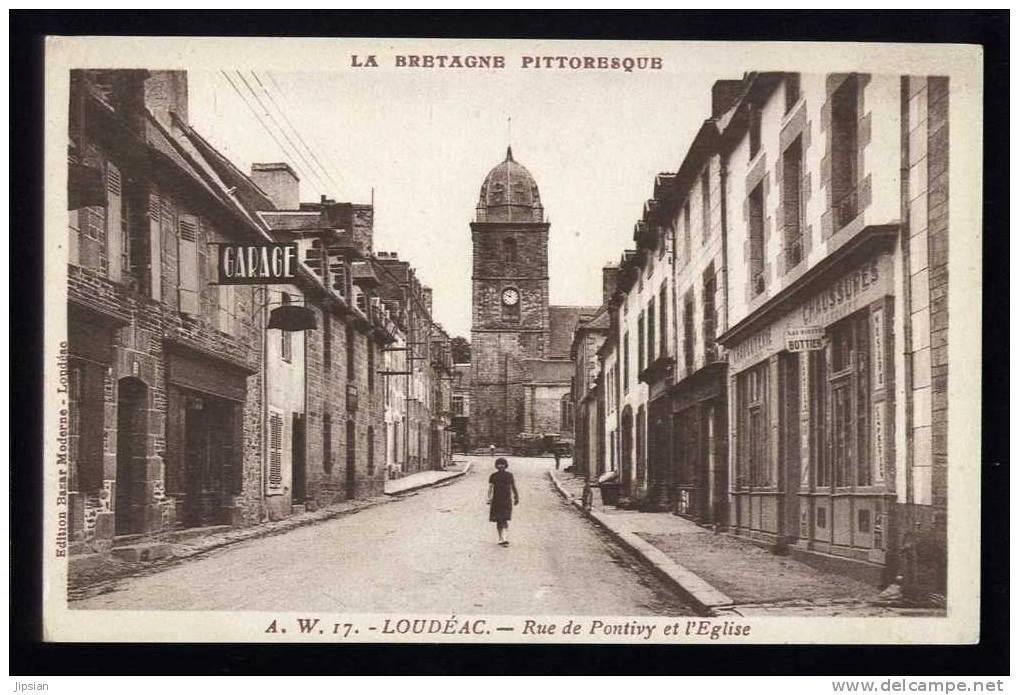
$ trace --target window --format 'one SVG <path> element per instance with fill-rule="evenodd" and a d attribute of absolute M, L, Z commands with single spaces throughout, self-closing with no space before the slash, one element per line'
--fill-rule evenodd
<path fill-rule="evenodd" d="M 366 365 L 368 390 L 370 395 L 374 393 L 375 377 L 375 346 L 374 339 L 370 336 L 366 338 Z"/>
<path fill-rule="evenodd" d="M 507 238 L 503 240 L 503 259 L 508 262 L 513 262 L 517 260 L 517 240 L 513 238 Z"/>
<path fill-rule="evenodd" d="M 281 340 L 280 351 L 281 359 L 288 363 L 292 361 L 292 332 L 285 330 L 281 330 Z M 285 306 L 291 303 L 290 297 L 288 293 L 282 291 L 281 296 L 281 305 Z"/>
<path fill-rule="evenodd" d="M 284 428 L 283 419 L 281 413 L 272 411 L 269 416 L 269 445 L 268 490 L 273 493 L 282 491 L 283 482 L 282 471 Z"/>
<path fill-rule="evenodd" d="M 198 251 L 199 222 L 197 216 L 189 214 L 180 214 L 178 218 L 178 307 L 180 312 L 195 315 L 200 312 L 199 256 Z"/>
<path fill-rule="evenodd" d="M 737 444 L 739 448 L 737 483 L 739 487 L 769 488 L 773 486 L 775 478 L 772 468 L 769 453 L 769 415 L 767 406 L 768 388 L 768 362 L 766 361 L 745 371 L 737 376 L 738 419 Z"/>
<path fill-rule="evenodd" d="M 834 228 L 839 230 L 856 217 L 858 208 L 857 189 L 858 167 L 857 163 L 858 131 L 858 82 L 855 76 L 849 76 L 831 97 L 832 120 L 831 141 L 831 197 Z"/>
<path fill-rule="evenodd" d="M 454 395 L 452 398 L 452 410 L 454 416 L 464 416 L 464 397 L 461 395 Z"/>
<path fill-rule="evenodd" d="M 647 314 L 647 362 L 649 365 L 654 362 L 656 349 L 657 345 L 656 340 L 656 325 L 655 298 L 653 295 L 648 303 Z"/>
<path fill-rule="evenodd" d="M 68 383 L 67 390 L 68 408 L 67 441 L 69 465 L 70 471 L 77 472 L 80 460 L 81 414 L 82 384 L 82 366 L 77 360 L 69 361 L 68 370 Z M 77 480 L 73 479 L 70 484 L 72 489 L 79 489 Z"/>
<path fill-rule="evenodd" d="M 374 475 L 375 470 L 374 453 L 374 428 L 370 425 L 367 429 L 367 474 L 370 476 Z"/>
<path fill-rule="evenodd" d="M 640 373 L 644 371 L 645 363 L 645 315 L 643 311 L 639 315 L 638 319 L 637 358 L 637 373 L 639 378 Z"/>
<path fill-rule="evenodd" d="M 703 338 L 706 364 L 714 362 L 717 358 L 715 351 L 716 323 L 716 304 L 715 300 L 716 288 L 716 279 L 713 262 L 704 273 L 703 282 L 702 310 L 703 318 Z"/>
<path fill-rule="evenodd" d="M 875 478 L 871 463 L 870 416 L 871 410 L 870 349 L 868 313 L 865 309 L 845 319 L 832 328 L 826 363 L 822 364 L 827 404 L 825 428 L 826 435 L 819 440 L 825 442 L 826 450 L 820 458 L 825 460 L 825 470 L 817 473 L 818 486 L 827 486 L 829 472 L 835 487 L 870 486 Z"/>
<path fill-rule="evenodd" d="M 702 223 L 702 243 L 706 243 L 710 235 L 711 227 L 711 203 L 710 180 L 710 161 L 705 167 L 701 175 L 700 183 L 701 191 Z"/>
<path fill-rule="evenodd" d="M 630 360 L 629 359 L 629 340 L 628 331 L 624 333 L 623 342 L 623 394 L 628 392 L 630 378 L 629 373 Z"/>
<path fill-rule="evenodd" d="M 751 160 L 755 158 L 761 147 L 761 122 L 762 116 L 760 106 L 751 103 L 749 106 L 749 143 L 750 151 L 749 156 Z"/>
<path fill-rule="evenodd" d="M 786 268 L 792 268 L 799 264 L 802 259 L 802 235 L 801 230 L 802 208 L 801 198 L 802 176 L 802 138 L 798 136 L 783 154 L 782 195 L 783 223 L 783 233 Z"/>
<path fill-rule="evenodd" d="M 682 262 L 685 263 L 689 261 L 691 256 L 691 211 L 689 201 L 684 203 L 683 212 L 683 235 Z"/>
<path fill-rule="evenodd" d="M 754 297 L 762 293 L 765 288 L 764 263 L 764 195 L 762 182 L 750 194 L 748 201 L 749 263 L 749 275 L 751 286 L 750 296 Z"/>
<path fill-rule="evenodd" d="M 332 340 L 331 315 L 327 307 L 324 307 L 322 314 L 322 328 L 323 350 L 323 361 L 325 370 L 329 371 L 331 369 L 332 357 Z"/>
<path fill-rule="evenodd" d="M 694 327 L 694 302 L 692 290 L 684 295 L 683 323 L 684 366 L 688 374 L 693 371 L 695 362 L 694 357 L 694 346 L 695 342 Z"/>
<path fill-rule="evenodd" d="M 793 108 L 798 101 L 800 96 L 800 73 L 787 73 L 785 77 L 785 109 L 787 113 Z"/>
<path fill-rule="evenodd" d="M 574 425 L 573 414 L 573 403 L 570 394 L 566 394 L 561 398 L 560 411 L 561 420 L 560 425 L 560 431 L 563 433 L 572 431 Z"/>
<path fill-rule="evenodd" d="M 668 355 L 668 314 L 667 310 L 668 304 L 668 286 L 663 284 L 659 293 L 659 306 L 660 342 L 659 353 L 662 355 Z"/>
<path fill-rule="evenodd" d="M 323 454 L 322 463 L 324 472 L 328 474 L 331 473 L 333 463 L 332 446 L 331 413 L 324 413 L 322 421 L 322 448 Z"/>
<path fill-rule="evenodd" d="M 348 324 L 346 327 L 346 378 L 349 383 L 355 383 L 355 345 L 356 335 L 352 326 Z"/>

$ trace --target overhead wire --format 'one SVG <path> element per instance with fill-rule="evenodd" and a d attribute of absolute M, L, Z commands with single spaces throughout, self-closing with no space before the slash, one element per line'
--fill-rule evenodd
<path fill-rule="evenodd" d="M 329 190 L 330 186 L 322 177 L 310 163 L 279 123 L 271 111 L 267 108 L 258 95 L 244 76 L 240 71 L 235 71 L 238 77 L 251 94 L 258 105 L 263 111 L 272 121 L 297 155 L 297 158 L 301 160 L 307 168 L 307 172 L 315 178 L 325 191 Z"/>
<path fill-rule="evenodd" d="M 336 189 L 340 188 L 339 184 L 335 177 L 331 174 L 315 153 L 314 148 L 310 147 L 298 128 L 293 123 L 287 114 L 285 109 L 282 107 L 259 77 L 254 70 L 250 71 L 252 76 L 269 100 L 275 107 L 298 140 L 303 146 L 312 159 L 318 166 L 320 171 L 333 185 Z"/>

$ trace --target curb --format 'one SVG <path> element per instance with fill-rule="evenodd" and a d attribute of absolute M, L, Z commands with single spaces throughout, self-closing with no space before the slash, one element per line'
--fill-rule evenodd
<path fill-rule="evenodd" d="M 558 493 L 582 514 L 596 523 L 607 532 L 619 543 L 631 551 L 668 583 L 697 610 L 706 616 L 718 616 L 719 610 L 733 606 L 735 602 L 729 597 L 688 569 L 670 558 L 661 551 L 634 533 L 615 529 L 599 513 L 584 509 L 581 502 L 567 493 L 553 473 L 549 470 L 549 477 Z"/>
<path fill-rule="evenodd" d="M 411 492 L 430 487 L 439 485 L 457 479 L 466 475 L 471 470 L 472 462 L 467 462 L 464 470 L 454 473 L 442 478 L 392 492 L 384 492 L 384 496 L 395 497 Z"/>

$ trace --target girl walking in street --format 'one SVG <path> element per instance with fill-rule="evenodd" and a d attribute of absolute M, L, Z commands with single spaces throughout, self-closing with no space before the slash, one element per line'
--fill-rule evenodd
<path fill-rule="evenodd" d="M 519 496 L 513 475 L 508 472 L 508 461 L 504 458 L 498 458 L 495 462 L 496 472 L 490 476 L 487 499 L 490 509 L 490 521 L 496 523 L 499 545 L 504 547 L 509 545 L 506 535 L 508 528 L 508 523 L 512 515 L 512 507 L 519 503 Z"/>

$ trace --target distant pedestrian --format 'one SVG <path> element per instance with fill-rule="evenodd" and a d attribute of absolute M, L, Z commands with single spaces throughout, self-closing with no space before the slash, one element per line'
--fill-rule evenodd
<path fill-rule="evenodd" d="M 496 448 L 493 442 L 489 446 L 489 454 L 494 457 L 496 452 Z"/>
<path fill-rule="evenodd" d="M 512 506 L 519 504 L 519 496 L 513 475 L 508 472 L 508 461 L 504 458 L 498 458 L 495 462 L 496 472 L 490 476 L 487 498 L 490 510 L 490 521 L 496 523 L 499 545 L 504 547 L 510 544 L 506 537 L 509 521 L 512 515 Z"/>
<path fill-rule="evenodd" d="M 553 448 L 553 453 L 555 461 L 555 469 L 558 471 L 560 467 L 560 462 L 561 454 L 560 450 L 557 446 Z"/>

